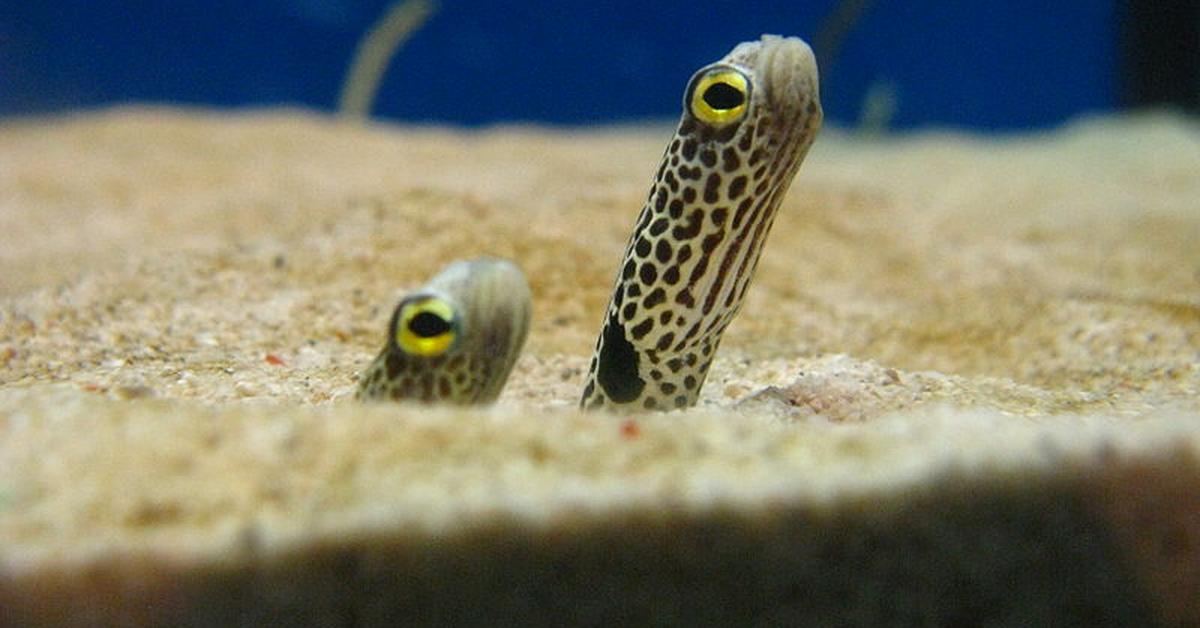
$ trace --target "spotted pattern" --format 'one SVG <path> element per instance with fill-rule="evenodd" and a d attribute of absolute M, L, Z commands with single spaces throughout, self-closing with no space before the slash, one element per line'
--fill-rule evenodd
<path fill-rule="evenodd" d="M 459 401 L 465 403 L 476 403 L 490 400 L 481 398 L 480 394 L 487 386 L 488 373 L 484 360 L 460 354 L 449 357 L 418 358 L 404 354 L 396 348 L 375 361 L 360 380 L 359 399 L 413 400 L 426 402 L 445 401 Z"/>
<path fill-rule="evenodd" d="M 721 60 L 696 72 L 688 86 L 682 119 L 665 152 L 646 201 L 627 246 L 584 387 L 581 406 L 661 410 L 694 406 L 724 331 L 739 310 L 781 202 L 822 122 L 816 67 L 810 48 L 800 39 L 765 36 L 759 41 L 740 44 Z M 693 86 L 704 77 L 732 70 L 745 76 L 749 86 L 745 113 L 737 120 L 721 124 L 708 123 L 688 105 Z"/>
<path fill-rule="evenodd" d="M 475 260 L 455 262 L 397 305 L 389 322 L 386 343 L 376 358 L 360 376 L 357 398 L 361 400 L 388 400 L 479 404 L 494 401 L 500 393 L 523 345 L 529 328 L 531 294 L 523 273 L 511 262 L 490 258 L 480 258 Z M 405 304 L 431 297 L 441 299 L 452 306 L 458 317 L 455 324 L 456 342 L 445 352 L 435 356 L 424 356 L 404 351 L 397 341 L 397 328 Z"/>

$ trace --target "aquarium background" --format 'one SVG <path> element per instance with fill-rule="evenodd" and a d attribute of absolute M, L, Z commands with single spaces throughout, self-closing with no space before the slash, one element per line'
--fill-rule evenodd
<path fill-rule="evenodd" d="M 723 55 L 734 44 L 768 32 L 831 42 L 819 55 L 827 117 L 845 125 L 856 125 L 864 115 L 891 128 L 946 126 L 998 130 L 1053 126 L 1085 113 L 1112 111 L 1119 106 L 1119 8 L 1114 0 L 1009 0 L 1005 2 L 879 1 L 837 2 L 655 1 L 503 3 L 480 0 L 442 0 L 431 18 L 401 48 L 383 78 L 372 113 L 388 120 L 465 125 L 522 122 L 575 125 L 640 121 L 677 116 L 683 87 L 694 69 Z M 39 114 L 136 102 L 212 107 L 298 106 L 333 112 L 355 45 L 392 3 L 382 0 L 169 1 L 91 0 L 9 2 L 0 7 L 0 116 Z"/>

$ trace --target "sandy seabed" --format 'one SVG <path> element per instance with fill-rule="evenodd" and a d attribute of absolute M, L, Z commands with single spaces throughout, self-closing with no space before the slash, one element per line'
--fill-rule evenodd
<path fill-rule="evenodd" d="M 819 138 L 782 208 L 740 318 L 729 328 L 697 409 L 660 415 L 579 414 L 574 408 L 618 262 L 670 130 L 663 126 L 575 131 L 515 127 L 477 132 L 383 125 L 353 126 L 303 112 L 224 113 L 157 109 L 126 109 L 0 125 L 0 592 L 1 624 L 319 624 L 564 623 L 1046 624 L 1114 622 L 1200 626 L 1200 171 L 1200 125 L 1168 114 L 1088 119 L 1048 133 L 993 138 L 938 132 L 866 141 L 829 130 Z M 535 294 L 532 334 L 499 404 L 486 410 L 357 405 L 351 398 L 357 373 L 376 354 L 394 302 L 449 261 L 485 254 L 507 257 L 523 266 Z"/>

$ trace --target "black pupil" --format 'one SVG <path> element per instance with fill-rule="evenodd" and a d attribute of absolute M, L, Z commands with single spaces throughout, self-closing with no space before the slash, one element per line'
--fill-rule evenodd
<path fill-rule="evenodd" d="M 735 108 L 743 104 L 744 100 L 744 95 L 738 89 L 727 83 L 715 83 L 707 88 L 703 95 L 703 100 L 711 107 L 716 110 L 726 110 Z"/>
<path fill-rule="evenodd" d="M 416 335 L 423 338 L 432 338 L 450 331 L 450 323 L 437 315 L 429 312 L 421 312 L 411 319 L 408 325 L 410 330 Z"/>

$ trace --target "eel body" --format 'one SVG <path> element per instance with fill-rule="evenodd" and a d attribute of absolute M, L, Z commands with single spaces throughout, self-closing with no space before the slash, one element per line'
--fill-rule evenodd
<path fill-rule="evenodd" d="M 465 404 L 482 404 L 494 401 L 501 392 L 528 333 L 531 308 L 531 296 L 527 281 L 518 267 L 510 262 L 492 257 L 452 263 L 419 289 L 403 298 L 395 308 L 389 324 L 384 347 L 360 377 L 357 398 L 361 400 L 408 400 Z"/>
<path fill-rule="evenodd" d="M 724 331 L 739 310 L 782 199 L 822 124 L 817 69 L 812 50 L 800 39 L 766 35 L 758 41 L 741 43 L 722 59 L 695 72 L 685 89 L 682 117 L 664 155 L 623 257 L 585 383 L 580 407 L 661 410 L 694 406 Z"/>

